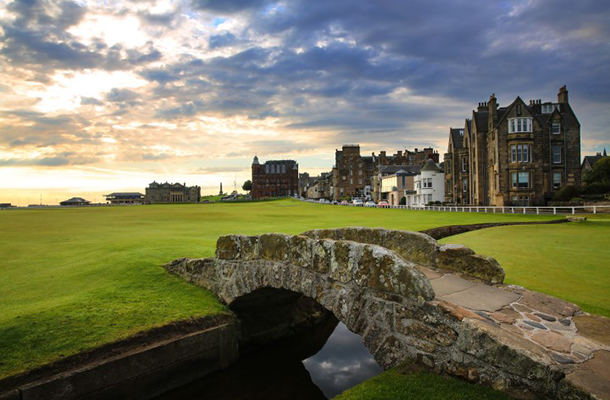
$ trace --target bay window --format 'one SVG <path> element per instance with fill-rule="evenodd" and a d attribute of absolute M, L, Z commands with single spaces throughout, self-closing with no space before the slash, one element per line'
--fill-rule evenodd
<path fill-rule="evenodd" d="M 509 133 L 532 132 L 532 118 L 513 118 L 508 120 L 508 131 Z"/>

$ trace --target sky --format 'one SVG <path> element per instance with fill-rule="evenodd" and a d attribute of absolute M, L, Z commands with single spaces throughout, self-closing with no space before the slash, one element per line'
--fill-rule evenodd
<path fill-rule="evenodd" d="M 610 3 L 606 0 L 337 0 L 329 1 L 307 0 L 75 0 L 0 0 L 0 201 L 16 204 L 54 203 L 76 195 L 101 202 L 105 193 L 130 190 L 143 192 L 149 182 L 178 182 L 201 186 L 203 193 L 217 193 L 220 181 L 229 192 L 249 178 L 252 159 L 297 159 L 301 171 L 315 174 L 332 169 L 335 150 L 348 143 L 359 143 L 364 154 L 432 146 L 444 154 L 450 127 L 462 127 L 474 108 L 494 92 L 503 107 L 517 98 L 555 101 L 560 86 L 568 85 L 570 103 L 581 123 L 582 155 L 610 148 Z"/>

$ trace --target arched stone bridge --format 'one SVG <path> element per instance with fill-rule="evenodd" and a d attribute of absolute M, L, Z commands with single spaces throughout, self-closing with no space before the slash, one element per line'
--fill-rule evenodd
<path fill-rule="evenodd" d="M 439 373 L 455 375 L 519 395 L 532 395 L 562 399 L 606 398 L 610 392 L 608 373 L 610 364 L 610 344 L 606 333 L 599 336 L 599 331 L 610 328 L 607 319 L 583 314 L 576 305 L 517 287 L 503 286 L 504 271 L 494 259 L 477 255 L 464 246 L 440 245 L 433 239 L 421 233 L 367 228 L 343 228 L 332 230 L 315 230 L 296 236 L 273 234 L 254 236 L 233 235 L 220 237 L 217 243 L 216 258 L 200 259 L 179 259 L 165 266 L 169 271 L 211 291 L 229 306 L 249 295 L 272 288 L 285 290 L 310 297 L 332 313 L 352 331 L 362 336 L 365 345 L 384 368 L 392 367 L 406 359 L 415 359 Z"/>

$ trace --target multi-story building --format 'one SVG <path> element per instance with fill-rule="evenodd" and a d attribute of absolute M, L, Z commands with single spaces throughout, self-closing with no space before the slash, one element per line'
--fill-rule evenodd
<path fill-rule="evenodd" d="M 186 186 L 186 183 L 182 184 L 178 183 L 158 183 L 154 180 L 145 191 L 146 192 L 145 196 L 146 202 L 153 204 L 156 203 L 198 203 L 201 199 L 201 188 L 198 186 Z"/>
<path fill-rule="evenodd" d="M 309 185 L 306 190 L 306 197 L 310 199 L 330 199 L 331 173 L 323 173 L 317 177 L 312 177 Z"/>
<path fill-rule="evenodd" d="M 332 180 L 331 195 L 334 200 L 339 200 L 344 197 L 364 197 L 367 192 L 366 187 L 368 186 L 370 191 L 371 178 L 374 174 L 375 160 L 375 156 L 369 157 L 364 157 L 360 155 L 360 145 L 344 145 L 341 150 L 336 150 L 335 159 L 335 165 L 332 170 Z"/>
<path fill-rule="evenodd" d="M 600 160 L 605 157 L 607 157 L 607 152 L 605 148 L 604 147 L 603 154 L 601 152 L 597 152 L 595 156 L 585 156 L 583 159 L 581 167 L 581 176 L 585 174 L 586 172 L 591 171 L 593 170 L 593 166 Z"/>
<path fill-rule="evenodd" d="M 254 199 L 260 198 L 273 197 L 295 196 L 299 194 L 299 181 L 298 164 L 293 160 L 271 160 L 264 163 L 260 164 L 257 156 L 255 156 L 252 165 L 252 189 L 250 193 Z"/>
<path fill-rule="evenodd" d="M 400 167 L 390 172 L 385 173 L 382 175 L 393 174 L 400 169 L 406 167 L 417 166 L 421 168 L 429 158 L 438 163 L 440 155 L 432 148 L 399 151 L 389 157 L 385 151 L 381 151 L 378 156 L 374 153 L 370 156 L 360 156 L 360 145 L 344 145 L 341 150 L 336 150 L 335 163 L 332 172 L 332 178 L 331 195 L 334 200 L 338 200 L 344 197 L 369 197 L 378 201 L 381 197 L 380 185 L 382 180 L 378 172 L 393 166 Z"/>
<path fill-rule="evenodd" d="M 430 158 L 419 173 L 415 175 L 413 183 L 414 183 L 414 190 L 406 194 L 406 205 L 411 206 L 423 206 L 438 202 L 443 202 L 445 198 L 445 178 L 442 169 Z"/>
<path fill-rule="evenodd" d="M 535 99 L 526 104 L 519 96 L 507 107 L 500 107 L 494 93 L 490 97 L 489 102 L 479 103 L 478 109 L 472 112 L 472 118 L 465 121 L 464 129 L 450 129 L 448 151 L 445 157 L 446 201 L 458 204 L 483 205 L 544 205 L 559 188 L 568 185 L 580 186 L 580 124 L 568 101 L 568 92 L 565 86 L 559 90 L 557 102 L 544 102 Z"/>

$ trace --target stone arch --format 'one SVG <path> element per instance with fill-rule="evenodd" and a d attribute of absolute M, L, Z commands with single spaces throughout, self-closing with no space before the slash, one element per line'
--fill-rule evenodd
<path fill-rule="evenodd" d="M 248 236 L 236 235 L 221 237 L 217 244 L 216 259 L 179 260 L 167 266 L 170 271 L 177 272 L 214 293 L 226 304 L 231 304 L 238 299 L 256 291 L 268 288 L 283 289 L 302 294 L 313 299 L 327 310 L 331 312 L 353 332 L 362 336 L 365 345 L 381 365 L 387 368 L 394 365 L 409 355 L 402 352 L 397 352 L 395 346 L 390 346 L 392 327 L 396 324 L 393 307 L 385 303 L 397 302 L 416 311 L 427 301 L 434 299 L 434 292 L 428 279 L 416 267 L 414 263 L 406 261 L 384 247 L 368 244 L 276 234 L 266 234 L 259 236 Z"/>
<path fill-rule="evenodd" d="M 416 232 L 392 231 L 379 228 L 342 228 L 309 231 L 297 236 L 270 234 L 255 236 L 232 235 L 218 238 L 216 258 L 200 259 L 178 259 L 165 266 L 169 271 L 211 291 L 227 305 L 251 293 L 269 288 L 286 290 L 310 297 L 331 312 L 353 332 L 362 336 L 364 344 L 382 367 L 389 368 L 407 359 L 416 359 L 439 373 L 447 373 L 502 389 L 561 399 L 583 398 L 566 378 L 561 365 L 564 361 L 514 331 L 501 328 L 499 323 L 487 314 L 479 314 L 446 301 L 437 299 L 430 281 L 422 271 L 436 267 L 452 270 L 486 282 L 486 286 L 504 279 L 504 271 L 494 259 L 477 255 L 471 250 L 462 246 L 440 245 L 429 236 Z M 570 318 L 578 307 L 563 304 Z"/>

